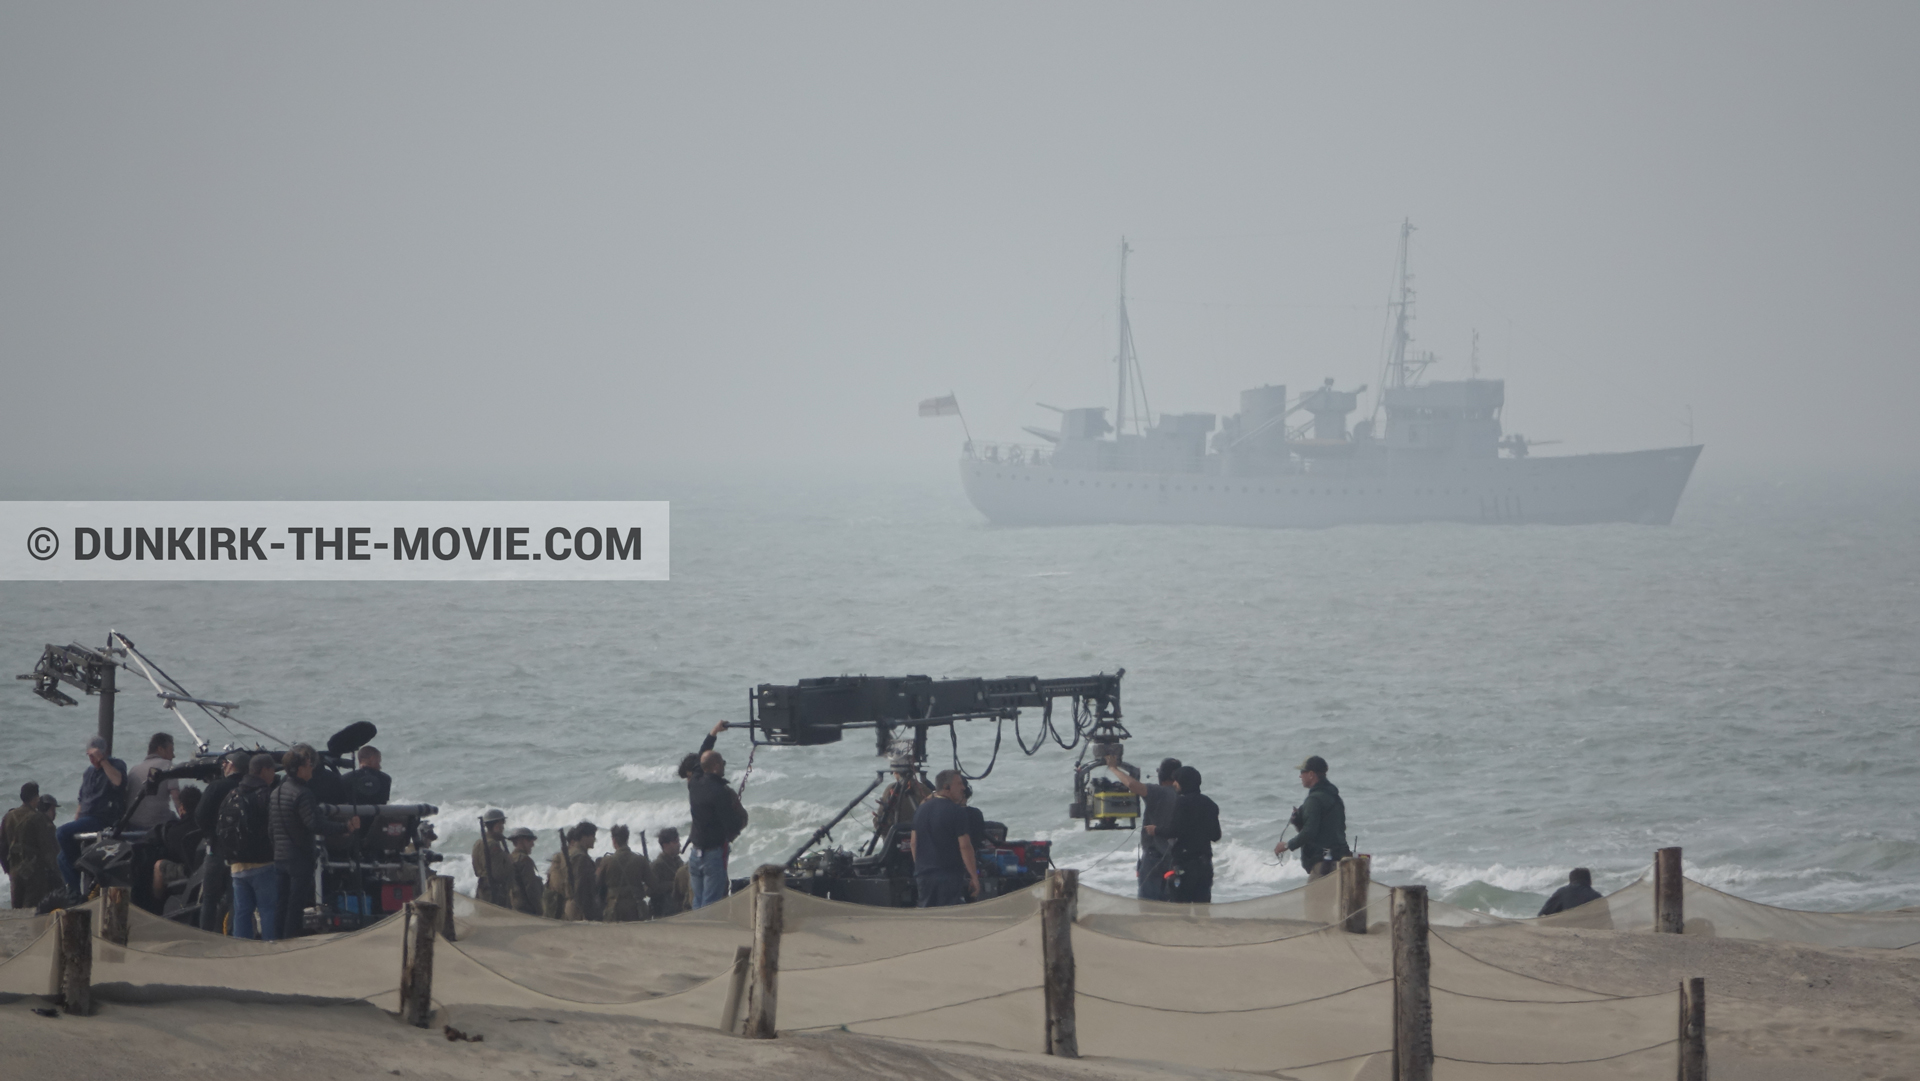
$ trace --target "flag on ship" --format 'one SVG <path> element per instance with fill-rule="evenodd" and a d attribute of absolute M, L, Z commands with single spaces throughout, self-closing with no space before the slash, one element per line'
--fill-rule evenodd
<path fill-rule="evenodd" d="M 952 415 L 960 415 L 960 409 L 955 395 L 951 393 L 945 396 L 925 399 L 919 403 L 918 412 L 920 417 L 936 417 Z"/>

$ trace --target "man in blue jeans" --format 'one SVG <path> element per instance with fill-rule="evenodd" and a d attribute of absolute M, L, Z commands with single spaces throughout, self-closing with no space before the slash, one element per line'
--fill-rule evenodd
<path fill-rule="evenodd" d="M 730 884 L 727 863 L 730 844 L 744 830 L 748 817 L 736 794 L 727 784 L 724 773 L 725 761 L 713 748 L 717 735 L 728 728 L 728 722 L 720 721 L 702 742 L 699 763 L 701 768 L 688 779 L 689 797 L 692 822 L 687 860 L 692 908 L 699 908 L 726 898 Z"/>
<path fill-rule="evenodd" d="M 280 892 L 278 871 L 274 863 L 274 841 L 271 828 L 269 801 L 276 769 L 274 759 L 265 753 L 251 757 L 249 772 L 227 796 L 218 818 L 231 824 L 220 849 L 229 857 L 233 902 L 231 918 L 231 935 L 240 938 L 255 938 L 254 920 L 258 915 L 260 939 L 272 941 L 280 937 Z"/>
<path fill-rule="evenodd" d="M 90 764 L 83 774 L 75 818 L 56 830 L 59 869 L 69 889 L 77 894 L 81 888 L 75 864 L 81 852 L 78 834 L 98 832 L 116 823 L 125 810 L 127 767 L 123 761 L 109 756 L 107 742 L 97 735 L 88 741 L 86 754 Z"/>

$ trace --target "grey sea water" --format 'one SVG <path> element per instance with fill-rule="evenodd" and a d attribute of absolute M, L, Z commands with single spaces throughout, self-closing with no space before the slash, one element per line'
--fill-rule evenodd
<path fill-rule="evenodd" d="M 1223 814 L 1216 898 L 1244 897 L 1296 885 L 1304 875 L 1269 852 L 1299 794 L 1294 767 L 1308 753 L 1326 756 L 1380 880 L 1429 883 L 1447 900 L 1508 914 L 1529 914 L 1574 864 L 1591 866 L 1605 889 L 1631 881 L 1661 845 L 1684 845 L 1691 876 L 1745 897 L 1781 906 L 1836 910 L 1920 905 L 1920 835 L 1913 794 L 1920 783 L 1920 485 L 1721 477 L 1698 477 L 1673 527 L 1365 527 L 1306 532 L 1170 527 L 992 529 L 966 505 L 951 474 L 914 481 L 672 484 L 636 495 L 673 499 L 673 581 L 611 585 L 0 584 L 0 662 L 26 672 L 44 642 L 98 641 L 117 627 L 199 695 L 239 701 L 263 729 L 316 742 L 350 721 L 373 720 L 399 798 L 439 803 L 447 864 L 465 886 L 476 815 L 491 805 L 542 832 L 542 855 L 563 823 L 685 824 L 684 795 L 672 767 L 716 719 L 743 719 L 750 685 L 835 673 L 1066 676 L 1122 667 L 1131 756 L 1146 763 L 1172 753 L 1199 767 Z M 853 736 L 839 746 L 761 749 L 744 794 L 753 817 L 734 870 L 786 854 L 867 782 L 872 743 Z M 1026 758 L 1008 731 L 977 801 L 1015 835 L 1054 840 L 1058 857 L 1107 889 L 1131 890 L 1131 834 L 1085 833 L 1066 818 L 1072 754 L 1051 746 Z M 36 778 L 70 809 L 93 708 L 56 709 L 17 684 L 0 695 L 0 787 Z M 170 719 L 136 694 L 122 698 L 122 752 Z M 959 757 L 976 773 L 992 760 L 995 728 L 978 722 L 959 733 Z M 743 734 L 722 737 L 736 778 L 749 762 Z"/>

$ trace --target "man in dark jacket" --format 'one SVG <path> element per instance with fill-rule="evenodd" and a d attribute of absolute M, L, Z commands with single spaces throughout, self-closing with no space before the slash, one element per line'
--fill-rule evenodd
<path fill-rule="evenodd" d="M 280 930 L 282 939 L 304 934 L 304 910 L 314 904 L 315 845 L 316 836 L 338 836 L 358 829 L 361 821 L 356 815 L 345 825 L 320 816 L 317 799 L 309 786 L 317 764 L 317 753 L 309 744 L 295 744 L 282 760 L 287 775 L 273 791 L 269 806 L 274 845 L 274 859 L 281 889 L 280 908 Z"/>
<path fill-rule="evenodd" d="M 1599 899 L 1603 896 L 1592 887 L 1590 870 L 1586 868 L 1574 868 L 1569 875 L 1569 884 L 1560 888 L 1551 895 L 1538 914 L 1542 917 L 1563 912 Z"/>
<path fill-rule="evenodd" d="M 356 754 L 357 768 L 344 775 L 345 787 L 354 803 L 366 805 L 382 805 L 389 802 L 392 784 L 391 777 L 381 770 L 382 757 L 380 751 L 371 745 L 360 747 Z"/>
<path fill-rule="evenodd" d="M 231 909 L 231 879 L 227 863 L 235 857 L 223 851 L 217 839 L 218 818 L 224 801 L 246 775 L 251 754 L 244 750 L 235 750 L 226 755 L 222 763 L 222 777 L 208 786 L 195 813 L 195 821 L 210 847 L 203 877 L 201 910 L 199 916 L 199 926 L 204 931 L 219 933 L 226 915 Z"/>
<path fill-rule="evenodd" d="M 251 757 L 246 775 L 222 800 L 222 814 L 233 818 L 236 835 L 220 844 L 228 864 L 232 897 L 231 936 L 239 938 L 256 938 L 255 921 L 258 917 L 258 938 L 270 941 L 280 938 L 280 876 L 273 861 L 274 841 L 271 825 L 271 802 L 276 766 L 272 756 L 262 753 Z M 216 837 L 221 833 L 216 818 Z"/>
<path fill-rule="evenodd" d="M 1168 900 L 1178 903 L 1210 903 L 1213 874 L 1212 844 L 1222 838 L 1217 804 L 1201 792 L 1202 774 L 1193 766 L 1183 766 L 1175 771 L 1173 779 L 1178 789 L 1170 825 L 1165 828 L 1151 826 L 1145 827 L 1155 836 L 1172 842 L 1172 862 L 1177 875 Z"/>
<path fill-rule="evenodd" d="M 1141 851 L 1137 863 L 1137 897 L 1142 900 L 1169 901 L 1167 886 L 1172 869 L 1171 842 L 1144 827 L 1150 826 L 1167 827 L 1180 792 L 1174 778 L 1183 764 L 1178 758 L 1167 757 L 1160 762 L 1156 774 L 1158 783 L 1144 783 L 1122 768 L 1118 755 L 1107 757 L 1107 766 L 1124 787 L 1141 800 Z"/>
<path fill-rule="evenodd" d="M 81 843 L 77 834 L 99 832 L 116 823 L 125 810 L 127 767 L 124 762 L 109 755 L 107 741 L 97 736 L 89 740 L 86 753 L 90 765 L 83 773 L 75 818 L 56 830 L 59 870 L 69 889 L 75 894 L 79 894 L 80 884 L 75 862 L 80 855 Z"/>
<path fill-rule="evenodd" d="M 1344 803 L 1339 791 L 1327 777 L 1328 766 L 1324 759 L 1316 755 L 1308 758 L 1300 767 L 1300 784 L 1309 792 L 1303 804 L 1294 810 L 1290 823 L 1299 832 L 1274 848 L 1277 856 L 1289 850 L 1298 850 L 1303 864 L 1312 879 L 1332 873 L 1339 860 L 1352 854 L 1347 842 Z"/>
<path fill-rule="evenodd" d="M 727 864 L 730 844 L 744 830 L 748 820 L 747 813 L 725 779 L 725 760 L 713 748 L 717 735 L 728 727 L 728 722 L 720 721 L 703 741 L 700 756 L 700 771 L 688 779 L 689 799 L 692 820 L 688 861 L 693 907 L 698 908 L 725 899 L 729 888 Z"/>

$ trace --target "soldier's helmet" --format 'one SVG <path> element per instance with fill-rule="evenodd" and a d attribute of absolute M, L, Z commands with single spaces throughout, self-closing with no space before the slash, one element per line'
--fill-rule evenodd
<path fill-rule="evenodd" d="M 514 829 L 507 834 L 508 840 L 531 839 L 536 839 L 536 835 L 530 827 L 522 826 Z"/>
<path fill-rule="evenodd" d="M 489 824 L 504 821 L 506 817 L 504 811 L 497 809 L 490 809 L 484 813 L 481 817 L 482 822 Z"/>

